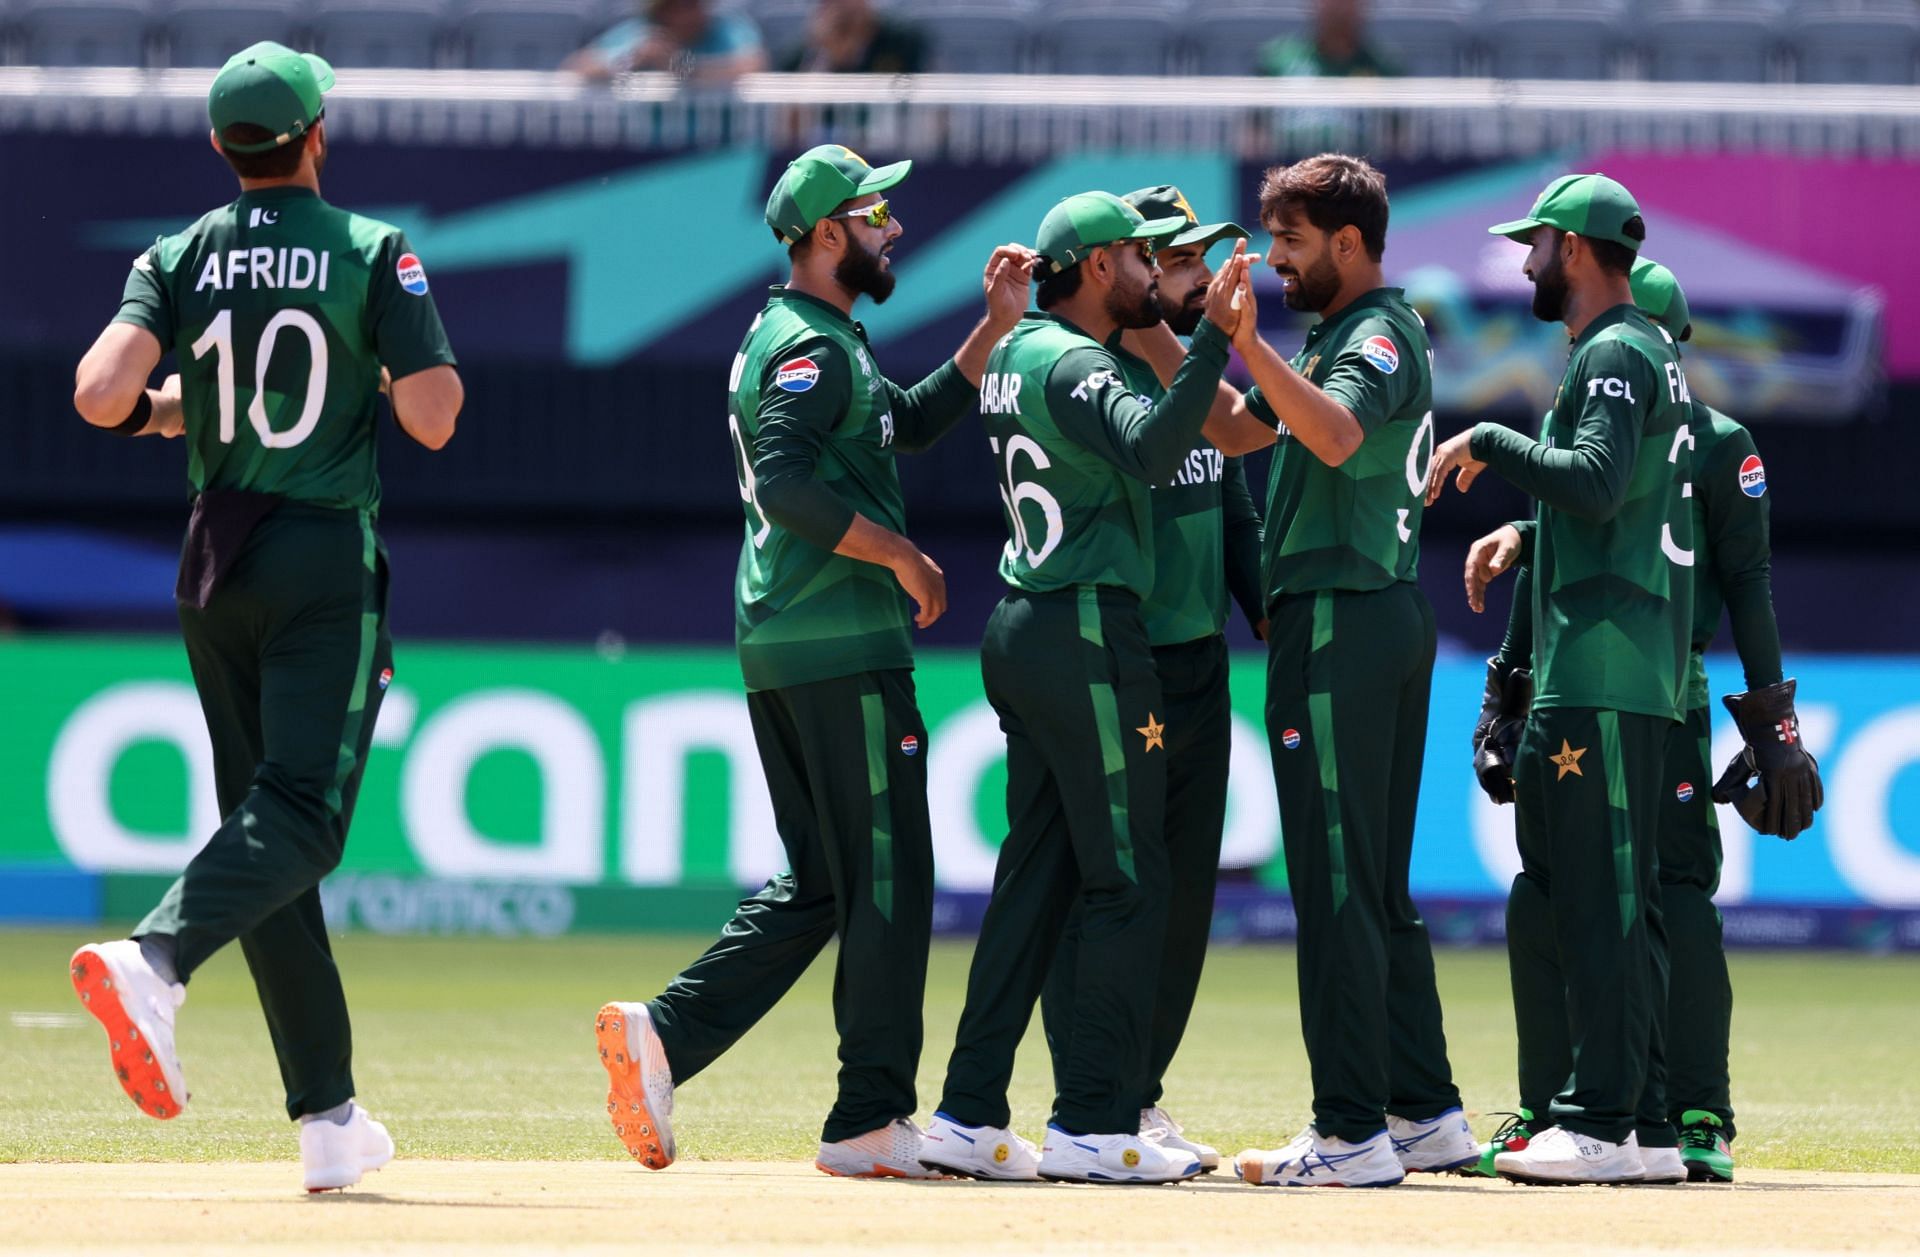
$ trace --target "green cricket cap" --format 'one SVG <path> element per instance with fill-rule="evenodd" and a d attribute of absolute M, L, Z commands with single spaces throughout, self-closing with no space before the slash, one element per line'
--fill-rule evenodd
<path fill-rule="evenodd" d="M 815 146 L 790 162 L 769 195 L 764 218 L 782 245 L 792 245 L 841 204 L 856 197 L 882 192 L 902 182 L 911 171 L 911 160 L 876 168 L 848 147 L 835 144 Z"/>
<path fill-rule="evenodd" d="M 1189 226 L 1188 218 L 1178 212 L 1151 220 L 1121 198 L 1107 192 L 1095 191 L 1068 196 L 1052 208 L 1041 222 L 1035 247 L 1057 273 L 1081 262 L 1092 249 L 1123 240 L 1148 240 L 1163 243 Z"/>
<path fill-rule="evenodd" d="M 1630 274 L 1631 291 L 1634 304 L 1651 319 L 1663 325 L 1677 342 L 1688 339 L 1691 324 L 1688 303 L 1676 277 L 1670 269 L 1650 259 L 1642 257 L 1635 262 Z"/>
<path fill-rule="evenodd" d="M 261 41 L 230 57 L 215 79 L 208 95 L 208 114 L 216 134 L 235 124 L 250 124 L 267 130 L 274 138 L 251 144 L 228 143 L 223 137 L 220 146 L 232 153 L 257 153 L 276 148 L 303 135 L 324 114 L 323 94 L 334 86 L 335 74 L 329 63 L 314 54 L 297 52 L 273 41 Z"/>
<path fill-rule="evenodd" d="M 1149 220 L 1179 216 L 1185 219 L 1185 228 L 1161 244 L 1163 248 L 1199 245 L 1205 249 L 1224 238 L 1250 239 L 1250 233 L 1233 222 L 1200 224 L 1198 216 L 1179 189 L 1172 185 L 1160 185 L 1153 187 L 1140 189 L 1125 195 L 1122 199 Z"/>
<path fill-rule="evenodd" d="M 1601 174 L 1571 174 L 1556 179 L 1539 195 L 1527 217 L 1489 227 L 1488 232 L 1527 243 L 1532 232 L 1543 224 L 1591 238 L 1614 242 L 1637 252 L 1645 238 L 1644 222 L 1633 222 L 1642 216 L 1638 205 L 1625 186 Z M 1638 231 L 1638 235 L 1630 234 L 1630 227 Z"/>

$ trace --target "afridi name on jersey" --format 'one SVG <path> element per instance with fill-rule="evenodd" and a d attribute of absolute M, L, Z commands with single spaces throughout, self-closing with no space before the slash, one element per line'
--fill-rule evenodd
<path fill-rule="evenodd" d="M 147 328 L 176 359 L 181 376 L 191 483 L 196 490 L 247 490 L 328 506 L 376 510 L 380 499 L 375 459 L 380 373 L 383 364 L 395 379 L 454 360 L 421 263 L 396 227 L 331 206 L 308 189 L 282 186 L 246 192 L 177 235 L 164 237 L 134 261 L 116 320 Z"/>
<path fill-rule="evenodd" d="M 1620 305 L 1596 317 L 1574 342 L 1568 367 L 1538 443 L 1502 426 L 1483 422 L 1473 430 L 1472 455 L 1539 501 L 1533 551 L 1533 672 L 1536 707 L 1592 707 L 1679 718 L 1693 626 L 1694 518 L 1689 500 L 1693 443 L 1690 396 L 1669 336 L 1630 305 Z"/>
<path fill-rule="evenodd" d="M 1263 581 L 1268 602 L 1283 596 L 1323 590 L 1369 591 L 1416 579 L 1426 476 L 1433 452 L 1432 353 L 1424 324 L 1399 289 L 1381 288 L 1363 295 L 1312 328 L 1291 363 L 1300 373 L 1351 412 L 1365 435 L 1359 447 L 1339 467 L 1328 465 L 1293 438 L 1257 386 L 1246 395 L 1247 407 L 1280 432 L 1270 473 L 1264 536 Z"/>
<path fill-rule="evenodd" d="M 746 523 L 736 582 L 736 640 L 743 676 L 749 690 L 780 688 L 863 672 L 912 666 L 911 613 L 907 596 L 887 568 L 834 553 L 833 547 L 856 511 L 889 531 L 905 531 L 904 501 L 895 463 L 890 392 L 875 366 L 861 327 L 834 307 L 805 295 L 777 287 L 749 330 L 731 370 L 728 418 Z M 796 451 L 831 496 L 837 516 L 806 536 L 772 521 L 760 503 L 761 479 Z"/>
<path fill-rule="evenodd" d="M 1212 394 L 1176 379 L 1178 390 L 1156 401 L 1141 366 L 1129 371 L 1116 353 L 1064 320 L 1045 314 L 1029 314 L 991 351 L 981 395 L 981 416 L 1001 478 L 1000 488 L 1009 535 L 998 570 L 1008 585 L 1037 593 L 1088 584 L 1121 587 L 1144 599 L 1155 589 L 1155 517 L 1150 483 L 1178 474 L 1178 462 L 1192 450 Z M 1225 334 L 1204 321 L 1195 336 L 1183 374 L 1216 382 L 1228 348 Z"/>

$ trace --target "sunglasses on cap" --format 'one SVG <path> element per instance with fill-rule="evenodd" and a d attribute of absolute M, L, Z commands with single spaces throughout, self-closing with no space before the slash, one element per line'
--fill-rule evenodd
<path fill-rule="evenodd" d="M 869 226 L 877 229 L 886 227 L 891 221 L 890 201 L 883 199 L 872 205 L 829 215 L 827 217 L 836 218 L 861 219 Z"/>

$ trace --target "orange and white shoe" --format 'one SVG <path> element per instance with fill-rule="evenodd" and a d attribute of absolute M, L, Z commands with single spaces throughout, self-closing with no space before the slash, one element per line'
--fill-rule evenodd
<path fill-rule="evenodd" d="M 610 1002 L 602 1007 L 595 1020 L 600 1059 L 609 1076 L 608 1111 L 616 1136 L 635 1159 L 651 1170 L 659 1170 L 671 1165 L 677 1155 L 670 1121 L 673 1104 L 673 1082 L 666 1055 L 645 1003 Z"/>
<path fill-rule="evenodd" d="M 838 1177 L 877 1178 L 940 1179 L 948 1176 L 921 1163 L 923 1132 L 909 1119 L 899 1118 L 885 1126 L 847 1140 L 821 1143 L 815 1165 L 822 1172 Z"/>
<path fill-rule="evenodd" d="M 103 1025 L 109 1039 L 113 1069 L 122 1087 L 142 1112 L 163 1120 L 177 1116 L 189 1099 L 175 1047 L 174 1014 L 186 999 L 185 985 L 165 982 L 148 964 L 137 941 L 124 939 L 80 947 L 70 960 L 70 978 L 83 1006 Z"/>

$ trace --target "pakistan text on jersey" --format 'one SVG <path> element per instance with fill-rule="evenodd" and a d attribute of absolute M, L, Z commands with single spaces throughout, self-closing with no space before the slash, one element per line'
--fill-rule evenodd
<path fill-rule="evenodd" d="M 1223 478 L 1225 457 L 1220 450 L 1209 445 L 1197 447 L 1190 452 L 1175 474 L 1167 483 L 1167 487 L 1177 487 L 1219 482 Z"/>
<path fill-rule="evenodd" d="M 313 289 L 326 292 L 330 267 L 330 253 L 302 247 L 261 247 L 212 253 L 208 256 L 194 287 L 196 293 L 205 290 L 234 290 L 244 284 L 250 289 Z"/>

